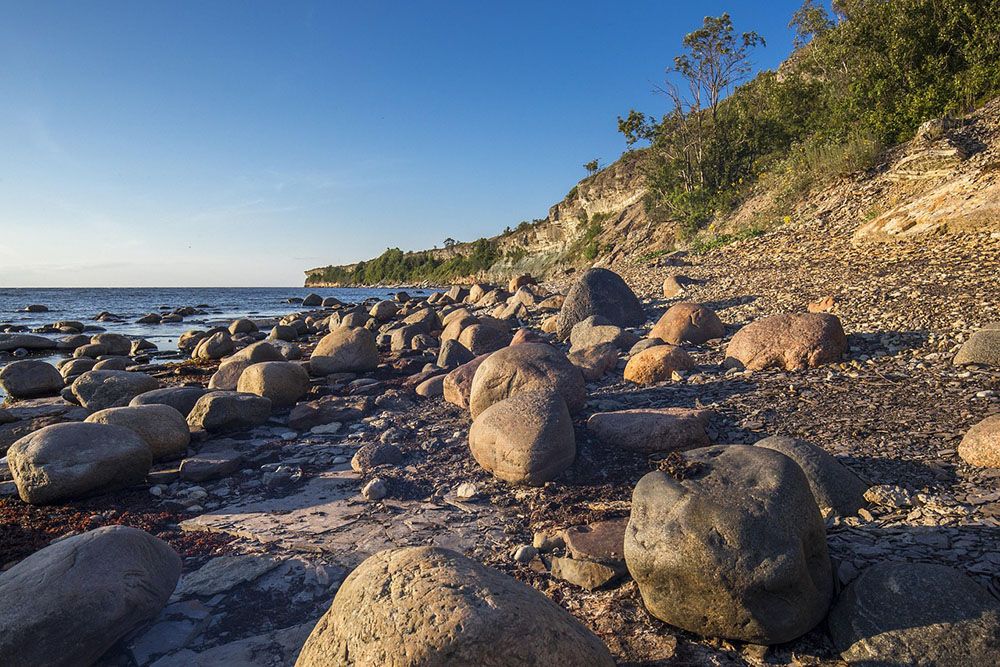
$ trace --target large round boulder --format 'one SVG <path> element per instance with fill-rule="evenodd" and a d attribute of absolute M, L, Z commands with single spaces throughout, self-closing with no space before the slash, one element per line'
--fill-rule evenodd
<path fill-rule="evenodd" d="M 93 413 L 86 418 L 84 422 L 122 426 L 134 432 L 149 446 L 154 460 L 168 460 L 180 458 L 184 456 L 190 443 L 190 431 L 184 415 L 168 405 L 152 405 L 145 405 L 110 408 Z"/>
<path fill-rule="evenodd" d="M 613 343 L 604 343 L 599 345 L 571 351 L 568 356 L 569 361 L 580 370 L 585 380 L 590 381 L 597 381 L 617 366 L 619 360 L 618 355 L 618 347 Z"/>
<path fill-rule="evenodd" d="M 661 471 L 647 473 L 634 488 L 630 518 L 625 538 L 625 559 L 649 612 L 661 620 L 697 634 L 770 645 L 790 641 L 809 631 L 825 617 L 832 596 L 833 582 L 824 524 L 805 475 L 796 463 L 780 453 L 760 447 L 733 445 L 692 450 L 683 455 L 686 466 L 675 478 Z"/>
<path fill-rule="evenodd" d="M 52 667 L 70 667 L 95 664 L 112 646 L 157 616 L 173 592 L 181 572 L 181 559 L 168 544 L 141 530 L 124 526 L 107 526 L 59 541 L 25 558 L 0 576 L 0 656 L 0 663 L 14 667 L 37 665 Z"/>
<path fill-rule="evenodd" d="M 270 399 L 273 408 L 286 408 L 291 407 L 308 392 L 310 383 L 308 374 L 300 364 L 286 361 L 271 361 L 251 365 L 244 370 L 239 379 L 237 387 L 238 392 L 253 394 Z"/>
<path fill-rule="evenodd" d="M 473 324 L 464 328 L 458 337 L 458 341 L 474 355 L 480 355 L 496 351 L 510 344 L 512 335 L 508 329 L 485 322 Z"/>
<path fill-rule="evenodd" d="M 626 365 L 624 372 L 624 379 L 631 382 L 642 385 L 654 384 L 671 380 L 675 372 L 693 370 L 696 365 L 691 356 L 682 348 L 672 345 L 657 345 L 643 350 L 630 358 Z"/>
<path fill-rule="evenodd" d="M 263 424 L 269 419 L 271 412 L 271 400 L 252 394 L 224 391 L 212 391 L 202 396 L 188 415 L 187 422 L 192 429 L 203 429 L 207 431 L 222 431 L 249 428 Z"/>
<path fill-rule="evenodd" d="M 58 369 L 54 366 L 46 362 L 35 360 L 24 360 L 11 363 L 0 370 L 0 385 L 8 395 L 16 399 L 25 399 L 55 395 L 61 391 L 64 385 L 63 378 Z"/>
<path fill-rule="evenodd" d="M 597 315 L 606 318 L 610 323 L 620 327 L 631 327 L 643 324 L 645 316 L 641 302 L 618 274 L 603 268 L 593 268 L 586 271 L 570 289 L 558 315 L 556 333 L 561 340 L 568 339 L 574 325 L 592 316 Z"/>
<path fill-rule="evenodd" d="M 389 335 L 390 342 L 389 347 L 392 352 L 399 352 L 412 349 L 413 341 L 418 337 L 426 334 L 427 328 L 421 324 L 413 324 L 409 325 L 403 325 L 393 329 Z"/>
<path fill-rule="evenodd" d="M 453 369 L 472 360 L 476 357 L 463 345 L 453 338 L 446 340 L 442 340 L 437 360 L 437 366 L 448 369 Z"/>
<path fill-rule="evenodd" d="M 298 331 L 295 327 L 287 325 L 277 324 L 270 331 L 267 338 L 268 341 L 280 341 L 291 342 L 296 341 L 299 337 Z"/>
<path fill-rule="evenodd" d="M 135 364 L 129 357 L 115 356 L 104 356 L 94 365 L 93 370 L 118 370 L 123 371 L 125 370 L 130 366 Z"/>
<path fill-rule="evenodd" d="M 725 335 L 724 325 L 714 311 L 705 306 L 691 302 L 681 302 L 670 307 L 652 328 L 649 334 L 649 338 L 658 338 L 668 343 L 675 344 L 687 343 L 702 344 L 709 340 L 721 338 Z"/>
<path fill-rule="evenodd" d="M 153 390 L 141 394 L 135 397 L 129 402 L 129 406 L 158 405 L 165 405 L 173 408 L 186 418 L 200 398 L 207 392 L 205 388 L 198 386 L 172 386 Z"/>
<path fill-rule="evenodd" d="M 829 628 L 834 644 L 846 661 L 853 665 L 872 665 L 963 666 L 1000 664 L 1000 603 L 986 590 L 962 572 L 944 565 L 900 562 L 884 562 L 869 567 L 842 592 L 829 615 Z"/>
<path fill-rule="evenodd" d="M 869 485 L 822 448 L 805 441 L 785 436 L 772 436 L 756 442 L 754 446 L 767 448 L 781 453 L 795 461 L 804 472 L 818 506 L 823 513 L 830 509 L 834 515 L 844 517 L 855 515 L 865 504 L 864 494 L 868 490 Z"/>
<path fill-rule="evenodd" d="M 837 316 L 824 313 L 798 313 L 775 315 L 761 319 L 742 328 L 734 335 L 727 349 L 725 364 L 730 367 L 742 367 L 752 371 L 773 367 L 789 370 L 797 370 L 840 361 L 848 346 L 847 338 Z"/>
<path fill-rule="evenodd" d="M 965 462 L 978 467 L 1000 468 L 1000 414 L 990 416 L 971 427 L 964 436 L 957 450 L 959 455 Z"/>
<path fill-rule="evenodd" d="M 129 355 L 132 345 L 132 341 L 128 338 L 120 334 L 110 333 L 98 333 L 91 338 L 91 344 L 102 346 L 105 350 L 105 354 L 113 356 L 125 356 Z"/>
<path fill-rule="evenodd" d="M 509 483 L 539 486 L 552 479 L 573 463 L 576 452 L 574 431 L 571 416 L 561 395 L 553 391 L 525 391 L 493 404 L 477 416 L 469 432 L 470 449 L 477 462 L 493 475 Z"/>
<path fill-rule="evenodd" d="M 242 318 L 233 321 L 229 326 L 228 329 L 231 334 L 235 336 L 255 333 L 259 330 L 257 325 L 251 320 Z"/>
<path fill-rule="evenodd" d="M 459 309 L 450 314 L 444 320 L 444 328 L 439 339 L 443 342 L 450 340 L 458 340 L 462 331 L 466 328 L 479 323 L 479 319 L 475 317 L 465 309 Z"/>
<path fill-rule="evenodd" d="M 240 377 L 246 368 L 254 364 L 271 361 L 283 361 L 284 357 L 279 349 L 269 341 L 259 341 L 248 346 L 223 360 L 219 367 L 210 379 L 208 388 L 231 391 L 236 389 Z"/>
<path fill-rule="evenodd" d="M 591 316 L 573 326 L 569 338 L 572 351 L 587 349 L 609 343 L 614 345 L 621 350 L 627 350 L 639 340 L 636 335 L 618 326 L 612 324 L 602 317 L 598 316 Z"/>
<path fill-rule="evenodd" d="M 375 337 L 372 332 L 364 328 L 350 328 L 344 327 L 335 330 L 323 337 L 317 345 L 310 358 L 310 368 L 313 375 L 321 376 L 345 372 L 368 372 L 374 370 L 378 364 L 378 354 Z"/>
<path fill-rule="evenodd" d="M 390 320 L 396 315 L 399 310 L 399 306 L 394 301 L 384 300 L 374 304 L 369 312 L 370 316 L 381 322 L 385 322 Z"/>
<path fill-rule="evenodd" d="M 0 333 L 0 352 L 5 352 L 12 351 L 23 348 L 29 350 L 44 350 L 55 349 L 57 346 L 57 342 L 49 338 L 37 335 L 20 333 Z"/>
<path fill-rule="evenodd" d="M 87 371 L 93 370 L 97 363 L 97 359 L 85 358 L 71 358 L 65 360 L 58 366 L 61 376 L 68 381 L 75 379 Z"/>
<path fill-rule="evenodd" d="M 442 387 L 444 400 L 463 409 L 468 408 L 472 384 L 475 375 L 481 365 L 490 355 L 485 354 L 474 358 L 451 371 L 445 376 Z"/>
<path fill-rule="evenodd" d="M 953 359 L 953 363 L 957 365 L 973 364 L 994 367 L 1000 367 L 1000 323 L 991 323 L 972 335 L 962 346 Z"/>
<path fill-rule="evenodd" d="M 121 426 L 91 423 L 61 423 L 44 427 L 16 441 L 7 452 L 9 468 L 21 499 L 32 504 L 46 504 L 125 487 L 143 482 L 152 463 L 152 453 L 148 445 L 133 431 Z"/>
<path fill-rule="evenodd" d="M 192 353 L 192 358 L 203 360 L 217 360 L 233 353 L 235 349 L 235 344 L 228 330 L 217 332 L 200 340 L 195 347 Z"/>
<path fill-rule="evenodd" d="M 319 620 L 300 653 L 295 667 L 322 667 L 349 662 L 355 665 L 400 665 L 442 667 L 449 665 L 476 665 L 480 667 L 505 667 L 543 665 L 555 667 L 611 667 L 615 663 L 604 644 L 568 612 L 531 587 L 450 550 L 434 547 L 410 547 L 383 551 L 368 558 L 345 579 L 327 613 Z"/>
<path fill-rule="evenodd" d="M 122 407 L 127 405 L 132 399 L 141 394 L 159 388 L 159 382 L 151 376 L 143 373 L 112 370 L 91 370 L 80 375 L 71 385 L 72 394 L 82 406 L 92 412 L 112 407 Z"/>
<path fill-rule="evenodd" d="M 476 417 L 492 404 L 522 392 L 544 390 L 553 390 L 561 395 L 571 413 L 575 413 L 583 408 L 587 398 L 585 382 L 580 370 L 575 367 L 562 352 L 547 344 L 527 343 L 505 348 L 494 353 L 485 359 L 476 371 L 472 381 L 469 399 L 469 406 L 472 417 Z"/>

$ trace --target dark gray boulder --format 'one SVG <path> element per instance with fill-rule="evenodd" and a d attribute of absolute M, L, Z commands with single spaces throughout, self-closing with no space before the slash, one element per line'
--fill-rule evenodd
<path fill-rule="evenodd" d="M 124 407 L 136 396 L 160 387 L 159 382 L 151 376 L 143 373 L 112 370 L 92 370 L 83 373 L 71 385 L 72 394 L 78 400 L 79 404 L 92 412 L 112 407 Z"/>
<path fill-rule="evenodd" d="M 62 540 L 29 556 L 0 576 L 0 663 L 8 667 L 70 667 L 93 664 L 118 641 L 157 616 L 175 589 L 181 570 L 181 559 L 168 544 L 143 531 L 126 526 L 107 526 Z"/>
<path fill-rule="evenodd" d="M 962 572 L 944 565 L 897 562 L 884 562 L 868 568 L 842 592 L 830 613 L 829 628 L 834 644 L 844 659 L 852 665 L 879 666 L 894 665 L 947 666 L 1000 665 L 1000 603 L 986 590 Z"/>
<path fill-rule="evenodd" d="M 125 487 L 143 482 L 152 463 L 152 452 L 148 444 L 135 432 L 122 426 L 96 423 L 62 423 L 47 426 L 20 439 L 11 446 L 7 453 L 9 467 L 21 499 L 32 504 L 45 504 Z"/>
<path fill-rule="evenodd" d="M 0 370 L 0 386 L 12 397 L 16 399 L 23 399 L 57 395 L 62 389 L 64 385 L 63 378 L 59 371 L 52 365 L 46 362 L 35 360 L 23 360 L 9 364 Z"/>
<path fill-rule="evenodd" d="M 625 559 L 649 612 L 661 620 L 694 633 L 768 645 L 791 641 L 815 627 L 826 615 L 834 587 L 824 525 L 804 473 L 794 461 L 780 453 L 761 447 L 733 445 L 691 450 L 683 455 L 686 467 L 676 479 L 661 471 L 647 473 L 634 488 L 630 519 L 625 536 Z"/>
<path fill-rule="evenodd" d="M 556 332 L 561 341 L 569 337 L 574 325 L 596 315 L 604 318 L 617 327 L 632 327 L 642 325 L 646 319 L 642 305 L 632 290 L 618 274 L 603 268 L 592 268 L 585 272 L 569 291 L 558 315 Z"/>
<path fill-rule="evenodd" d="M 157 404 L 170 406 L 178 411 L 186 418 L 197 402 L 208 391 L 201 387 L 175 386 L 151 390 L 135 397 L 130 401 L 129 406 L 153 405 Z"/>
<path fill-rule="evenodd" d="M 784 436 L 772 436 L 756 442 L 755 446 L 768 448 L 786 455 L 797 463 L 806 475 L 817 504 L 822 512 L 831 508 L 835 515 L 843 517 L 854 515 L 866 504 L 864 496 L 870 485 L 831 455 L 821 448 L 802 440 Z"/>

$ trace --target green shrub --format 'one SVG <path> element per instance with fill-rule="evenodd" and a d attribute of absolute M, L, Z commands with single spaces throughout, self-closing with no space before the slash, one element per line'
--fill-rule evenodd
<path fill-rule="evenodd" d="M 634 111 L 618 123 L 630 146 L 637 141 L 650 140 L 642 166 L 649 190 L 647 208 L 653 220 L 669 220 L 678 224 L 682 238 L 692 239 L 709 221 L 736 206 L 762 177 L 778 190 L 778 202 L 795 197 L 811 187 L 872 166 L 882 147 L 908 139 L 923 121 L 944 115 L 965 113 L 976 103 L 1000 93 L 1000 2 L 980 0 L 836 0 L 840 21 L 833 23 L 818 2 L 807 2 L 793 18 L 797 49 L 778 72 L 763 71 L 716 103 L 686 102 L 676 93 L 673 108 L 658 121 Z M 704 26 L 685 37 L 685 52 L 675 60 L 680 76 L 698 77 L 703 70 L 693 66 L 708 54 L 723 59 L 741 56 L 759 44 L 752 33 L 736 34 L 727 15 L 706 18 Z M 723 42 L 728 50 L 711 52 L 704 46 Z M 709 34 L 722 42 L 704 39 Z"/>
<path fill-rule="evenodd" d="M 720 248 L 738 241 L 759 237 L 764 234 L 766 230 L 755 226 L 751 226 L 737 232 L 729 234 L 712 235 L 707 238 L 700 237 L 693 240 L 689 247 L 691 253 L 698 255 L 704 254 L 714 249 Z"/>
<path fill-rule="evenodd" d="M 479 239 L 471 245 L 467 253 L 461 252 L 447 259 L 439 259 L 430 251 L 411 252 L 405 253 L 397 248 L 391 248 L 375 259 L 365 262 L 360 262 L 352 267 L 328 266 L 310 276 L 311 282 L 339 283 L 346 285 L 370 285 L 382 283 L 431 282 L 446 282 L 454 278 L 471 275 L 487 270 L 500 258 L 495 242 L 488 239 Z"/>

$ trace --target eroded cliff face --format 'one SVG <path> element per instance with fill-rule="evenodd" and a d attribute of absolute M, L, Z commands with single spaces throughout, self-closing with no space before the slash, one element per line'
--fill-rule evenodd
<path fill-rule="evenodd" d="M 640 166 L 643 151 L 632 151 L 594 175 L 584 179 L 571 189 L 564 199 L 551 207 L 546 218 L 491 238 L 495 242 L 501 257 L 485 274 L 467 277 L 456 282 L 470 282 L 477 279 L 499 279 L 518 272 L 527 272 L 544 277 L 600 261 L 617 251 L 624 241 L 639 227 L 649 227 L 643 200 L 646 190 Z M 449 248 L 424 251 L 439 259 L 447 259 L 455 255 L 469 253 L 472 243 L 461 243 Z M 307 285 L 318 286 L 323 284 L 308 278 L 322 269 L 306 270 Z M 591 245 L 593 251 L 588 255 L 586 245 Z"/>
<path fill-rule="evenodd" d="M 961 120 L 928 121 L 913 140 L 886 151 L 876 168 L 828 183 L 787 202 L 779 189 L 759 184 L 736 209 L 716 220 L 710 229 L 717 234 L 732 234 L 752 227 L 768 229 L 792 221 L 845 219 L 859 223 L 853 239 L 856 244 L 895 240 L 919 240 L 927 235 L 974 230 L 1000 231 L 1000 99 L 993 100 Z M 500 280 L 524 271 L 543 278 L 556 278 L 589 265 L 615 267 L 645 263 L 680 245 L 675 224 L 650 220 L 644 202 L 647 192 L 642 171 L 643 149 L 627 153 L 600 172 L 579 182 L 561 201 L 551 207 L 546 218 L 492 238 L 502 258 L 485 272 L 453 281 Z M 472 244 L 459 244 L 450 248 L 429 251 L 439 260 L 470 252 Z"/>
<path fill-rule="evenodd" d="M 647 191 L 641 169 L 643 151 L 634 151 L 625 154 L 617 161 L 594 175 L 584 179 L 574 186 L 563 200 L 552 206 L 545 220 L 496 238 L 506 259 L 500 261 L 488 272 L 490 277 L 500 277 L 522 271 L 544 276 L 560 273 L 607 259 L 634 229 L 648 223 L 644 202 Z"/>

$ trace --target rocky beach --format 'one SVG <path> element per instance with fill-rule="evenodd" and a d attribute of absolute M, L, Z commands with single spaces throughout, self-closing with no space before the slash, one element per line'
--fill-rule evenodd
<path fill-rule="evenodd" d="M 998 657 L 1000 502 L 997 486 L 1000 361 L 996 326 L 1000 238 L 989 231 L 856 245 L 851 224 L 795 224 L 697 256 L 679 253 L 540 283 L 531 277 L 352 304 L 310 294 L 275 323 L 247 318 L 179 337 L 183 358 L 156 359 L 140 340 L 111 333 L 22 333 L 4 333 L 0 345 L 15 356 L 0 373 L 8 397 L 0 416 L 6 454 L 0 506 L 4 594 L 27 602 L 3 610 L 0 656 L 32 656 L 24 664 L 78 664 L 60 643 L 35 640 L 64 633 L 64 614 L 89 661 L 107 665 L 334 664 L 343 652 L 360 656 L 355 664 L 402 664 L 403 656 L 460 656 L 463 664 L 508 664 L 494 646 L 517 645 L 518 661 L 560 664 L 835 664 L 868 660 L 901 664 L 931 652 L 940 664 L 987 664 Z M 65 356 L 56 366 L 35 358 L 55 347 Z M 122 600 L 114 609 L 99 603 L 110 594 Z"/>
<path fill-rule="evenodd" d="M 1000 40 L 1000 3 L 956 0 L 741 2 L 713 17 L 691 3 L 573 3 L 187 3 L 42 3 L 0 9 L 4 51 L 0 241 L 0 667 L 737 667 L 972 667 L 1000 665 Z M 301 287 L 81 287 L 85 285 L 292 285 Z"/>

